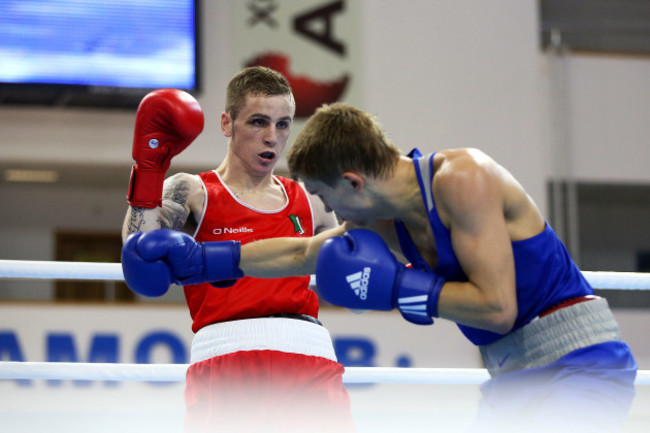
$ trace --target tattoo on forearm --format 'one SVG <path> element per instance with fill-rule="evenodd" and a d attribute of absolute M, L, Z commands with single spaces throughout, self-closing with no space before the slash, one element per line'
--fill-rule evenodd
<path fill-rule="evenodd" d="M 130 207 L 130 215 L 127 224 L 127 230 L 128 234 L 144 231 L 147 227 L 146 221 L 144 217 L 145 213 L 148 209 L 139 207 Z"/>
<path fill-rule="evenodd" d="M 148 231 L 159 228 L 166 228 L 178 230 L 183 230 L 190 219 L 190 211 L 186 204 L 191 190 L 189 181 L 180 178 L 176 175 L 165 181 L 162 200 L 163 204 L 159 211 L 154 214 L 150 213 L 151 209 L 139 207 L 130 207 L 130 211 L 126 225 L 127 234 L 139 232 Z"/>

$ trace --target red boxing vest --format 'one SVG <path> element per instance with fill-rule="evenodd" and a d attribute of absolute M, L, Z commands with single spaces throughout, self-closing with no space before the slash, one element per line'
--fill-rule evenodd
<path fill-rule="evenodd" d="M 236 240 L 243 244 L 264 238 L 313 236 L 313 213 L 309 199 L 303 188 L 297 183 L 284 177 L 274 176 L 274 180 L 284 189 L 287 202 L 283 208 L 273 211 L 264 211 L 253 208 L 238 200 L 222 182 L 215 170 L 199 174 L 206 192 L 203 214 L 194 237 L 198 241 L 213 241 Z M 217 288 L 207 283 L 184 286 L 184 292 L 193 322 L 192 329 L 195 333 L 204 326 L 217 322 L 259 317 L 280 313 L 297 313 L 318 317 L 318 297 L 309 287 L 310 276 L 268 279 L 245 277 L 229 288 Z"/>

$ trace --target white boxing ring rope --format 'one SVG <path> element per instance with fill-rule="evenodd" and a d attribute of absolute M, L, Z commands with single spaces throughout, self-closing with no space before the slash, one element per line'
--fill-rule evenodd
<path fill-rule="evenodd" d="M 57 380 L 125 381 L 160 382 L 184 382 L 188 364 L 125 364 L 46 362 L 21 362 L 5 361 L 0 363 L 0 380 L 38 379 Z M 487 370 L 479 368 L 432 368 L 370 367 L 346 367 L 343 376 L 343 382 L 347 384 L 378 384 L 382 383 L 456 385 L 475 385 L 483 383 L 490 378 Z M 635 385 L 650 385 L 650 370 L 639 370 L 635 381 Z"/>
<path fill-rule="evenodd" d="M 0 278 L 37 279 L 99 280 L 123 281 L 123 275 L 120 263 L 63 262 L 14 260 L 0 260 Z M 583 275 L 594 289 L 629 290 L 645 290 L 650 289 L 650 273 L 618 272 L 592 271 L 582 271 Z"/>
<path fill-rule="evenodd" d="M 22 362 L 0 361 L 0 380 L 37 379 L 60 380 L 134 381 L 155 382 L 181 382 L 185 380 L 185 374 L 189 364 L 121 364 L 99 363 L 33 362 Z M 479 384 L 489 379 L 489 375 L 485 369 L 465 368 L 411 368 L 389 367 L 346 367 L 343 380 L 346 384 L 374 383 L 429 384 Z M 58 262 L 11 260 L 0 260 L 0 278 L 37 279 L 101 280 L 124 281 L 120 263 Z M 650 273 L 583 271 L 583 275 L 595 289 L 626 290 L 650 290 Z M 640 370 L 637 374 L 635 385 L 650 385 L 650 370 Z"/>
<path fill-rule="evenodd" d="M 38 379 L 57 380 L 127 381 L 160 382 L 185 382 L 185 373 L 190 364 L 120 364 L 98 363 L 36 362 L 17 362 L 8 361 L 0 363 L 0 380 Z M 490 378 L 487 370 L 478 368 L 411 368 L 389 367 L 346 367 L 342 380 L 347 384 L 388 383 L 415 384 L 479 384 Z M 644 381 L 650 383 L 650 376 Z"/>

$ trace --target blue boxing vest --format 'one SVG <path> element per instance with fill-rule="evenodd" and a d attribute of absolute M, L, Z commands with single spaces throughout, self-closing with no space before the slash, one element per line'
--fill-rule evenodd
<path fill-rule="evenodd" d="M 512 332 L 524 326 L 541 313 L 565 300 L 594 294 L 593 290 L 569 255 L 565 247 L 548 223 L 542 232 L 530 238 L 512 242 L 516 275 L 516 289 L 518 313 Z M 417 148 L 408 154 L 413 160 L 421 191 L 434 237 L 438 259 L 438 264 L 433 271 L 451 281 L 468 281 L 452 248 L 450 232 L 442 223 L 437 212 L 431 188 L 433 173 L 433 154 L 423 157 Z M 404 255 L 416 269 L 432 271 L 430 267 L 422 258 L 401 221 L 395 220 L 395 226 Z M 458 324 L 461 331 L 474 345 L 484 345 L 495 341 L 504 336 L 493 332 Z"/>

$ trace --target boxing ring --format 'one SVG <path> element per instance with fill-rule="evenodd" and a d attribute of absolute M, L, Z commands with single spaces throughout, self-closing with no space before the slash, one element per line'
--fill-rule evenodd
<path fill-rule="evenodd" d="M 0 379 L 96 380 L 166 382 L 185 380 L 185 372 L 188 366 L 184 364 L 153 364 L 147 365 L 133 364 L 85 363 L 11 362 L 0 362 Z M 479 384 L 490 378 L 485 369 L 476 369 L 361 367 L 347 367 L 344 376 L 344 382 L 350 384 L 384 383 L 461 384 Z M 10 260 L 0 260 L 0 278 L 21 279 L 46 279 L 124 281 L 120 263 L 61 262 Z M 594 289 L 625 290 L 650 290 L 650 273 L 587 271 L 582 272 Z M 650 370 L 639 370 L 636 385 L 650 385 Z"/>
<path fill-rule="evenodd" d="M 46 381 L 91 381 L 135 383 L 139 382 L 168 384 L 184 382 L 188 364 L 155 364 L 83 362 L 42 362 L 0 361 L 0 382 L 41 380 Z M 346 367 L 343 380 L 346 385 L 365 387 L 379 384 L 415 389 L 414 393 L 422 398 L 427 393 L 421 385 L 436 386 L 441 399 L 455 396 L 463 400 L 467 394 L 474 397 L 480 385 L 490 379 L 487 371 L 482 368 L 353 367 Z M 38 280 L 85 280 L 124 281 L 120 263 L 94 263 L 0 260 L 0 279 Z M 583 271 L 584 276 L 595 289 L 622 290 L 650 290 L 650 274 L 615 272 L 595 272 Z M 639 369 L 635 382 L 638 392 L 648 401 L 650 386 L 650 370 Z M 650 413 L 647 418 L 642 415 L 640 432 L 650 424 Z M 409 411 L 408 406 L 397 409 Z M 375 402 L 367 404 L 373 407 Z M 453 407 L 451 413 L 458 408 Z"/>

